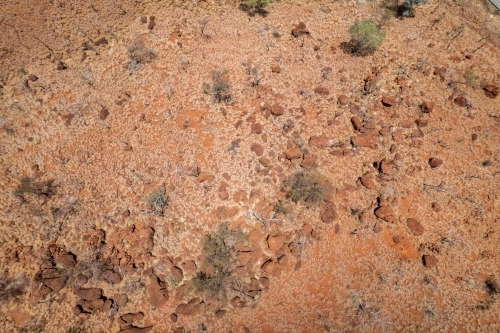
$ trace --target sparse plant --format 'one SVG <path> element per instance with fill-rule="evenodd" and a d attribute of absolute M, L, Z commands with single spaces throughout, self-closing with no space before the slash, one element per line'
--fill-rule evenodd
<path fill-rule="evenodd" d="M 350 48 L 351 53 L 356 55 L 363 56 L 373 53 L 378 46 L 381 45 L 385 38 L 385 33 L 379 29 L 375 23 L 370 20 L 366 19 L 361 21 L 357 21 L 350 27 L 349 32 L 351 37 Z"/>
<path fill-rule="evenodd" d="M 147 212 L 152 212 L 158 215 L 163 215 L 164 211 L 164 210 L 168 204 L 169 197 L 165 194 L 165 189 L 163 188 L 158 188 L 160 189 L 152 190 L 144 200 L 150 210 Z"/>
<path fill-rule="evenodd" d="M 16 298 L 24 294 L 27 284 L 27 279 L 23 276 L 19 276 L 14 278 L 5 278 L 0 280 L 0 302 L 2 303 L 7 302 L 14 298 Z"/>
<path fill-rule="evenodd" d="M 205 36 L 204 32 L 206 27 L 209 22 L 208 18 L 205 17 L 203 18 L 198 21 L 202 36 Z"/>
<path fill-rule="evenodd" d="M 251 61 L 246 61 L 241 64 L 245 67 L 246 75 L 247 73 L 249 83 L 251 87 L 257 87 L 260 83 L 261 78 L 258 74 L 258 69 L 249 62 Z"/>
<path fill-rule="evenodd" d="M 236 261 L 234 245 L 236 241 L 246 241 L 246 236 L 241 230 L 231 231 L 227 224 L 222 224 L 214 234 L 207 236 L 204 242 L 202 251 L 205 256 L 203 266 L 204 270 L 197 275 L 196 277 L 189 281 L 189 289 L 197 293 L 205 293 L 210 297 L 217 298 L 221 298 L 225 297 L 225 290 L 231 280 L 230 278 Z"/>
<path fill-rule="evenodd" d="M 152 50 L 143 45 L 142 41 L 138 40 L 128 47 L 129 54 L 129 58 L 127 62 L 127 68 L 129 71 L 131 73 L 139 69 L 144 64 L 152 62 L 156 57 L 156 53 Z"/>
<path fill-rule="evenodd" d="M 301 202 L 314 205 L 322 202 L 326 195 L 325 179 L 319 174 L 314 172 L 297 172 L 284 181 L 284 189 L 287 193 L 288 198 L 295 202 Z"/>
<path fill-rule="evenodd" d="M 465 79 L 467 86 L 473 87 L 477 87 L 479 83 L 480 79 L 480 77 L 471 69 L 466 69 L 463 75 L 464 80 Z"/>
<path fill-rule="evenodd" d="M 398 11 L 398 15 L 403 18 L 404 17 L 414 17 L 414 5 L 423 4 L 427 4 L 429 0 L 404 0 L 403 4 L 399 6 Z"/>
<path fill-rule="evenodd" d="M 202 88 L 205 94 L 210 94 L 216 103 L 228 103 L 232 101 L 232 94 L 230 85 L 225 77 L 226 71 L 222 71 L 218 70 L 212 72 L 212 86 L 207 85 L 209 84 L 204 84 Z"/>
<path fill-rule="evenodd" d="M 245 11 L 251 16 L 258 14 L 262 16 L 263 16 L 267 15 L 267 11 L 264 8 L 270 4 L 272 0 L 243 0 L 240 5 L 240 8 L 244 11 Z"/>
<path fill-rule="evenodd" d="M 23 177 L 21 181 L 17 188 L 14 192 L 14 195 L 21 198 L 22 198 L 24 201 L 27 193 L 36 195 L 40 196 L 42 195 L 48 197 L 53 196 L 56 192 L 56 190 L 52 180 L 45 181 L 39 182 L 35 181 L 33 178 L 27 177 Z"/>
<path fill-rule="evenodd" d="M 274 212 L 277 214 L 288 214 L 288 209 L 282 201 L 283 200 L 278 200 L 274 207 Z"/>

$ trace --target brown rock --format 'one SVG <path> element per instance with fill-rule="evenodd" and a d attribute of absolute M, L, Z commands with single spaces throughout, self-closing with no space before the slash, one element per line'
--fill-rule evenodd
<path fill-rule="evenodd" d="M 378 138 L 375 131 L 371 132 L 369 132 L 363 133 L 351 138 L 351 140 L 354 146 L 361 147 L 369 147 L 375 149 L 378 147 Z"/>
<path fill-rule="evenodd" d="M 271 108 L 270 112 L 271 112 L 272 115 L 279 116 L 283 115 L 285 110 L 284 107 L 280 106 L 279 104 L 275 103 Z"/>
<path fill-rule="evenodd" d="M 109 44 L 108 43 L 108 41 L 105 37 L 101 37 L 103 38 L 98 39 L 95 43 L 96 46 L 105 45 Z"/>
<path fill-rule="evenodd" d="M 170 270 L 171 275 L 175 280 L 176 281 L 182 281 L 184 276 L 182 271 L 179 267 L 175 266 L 173 266 Z"/>
<path fill-rule="evenodd" d="M 258 123 L 253 123 L 255 124 L 252 124 L 251 128 L 251 132 L 255 134 L 261 134 L 262 132 L 262 125 Z"/>
<path fill-rule="evenodd" d="M 260 242 L 264 237 L 265 235 L 259 230 L 254 230 L 250 232 L 248 236 L 250 241 L 256 243 Z"/>
<path fill-rule="evenodd" d="M 101 298 L 103 293 L 102 289 L 98 288 L 90 288 L 88 289 L 79 289 L 75 291 L 75 294 L 79 297 L 84 300 L 90 301 Z"/>
<path fill-rule="evenodd" d="M 422 258 L 423 266 L 430 269 L 435 267 L 437 265 L 438 261 L 438 260 L 435 256 L 431 255 L 423 255 Z"/>
<path fill-rule="evenodd" d="M 152 305 L 156 307 L 160 307 L 164 305 L 168 301 L 168 297 L 167 284 L 159 279 L 155 274 L 150 277 L 150 282 L 148 286 L 149 301 Z"/>
<path fill-rule="evenodd" d="M 385 159 L 383 159 L 380 163 L 380 171 L 381 173 L 389 175 L 392 174 L 393 170 L 390 162 Z"/>
<path fill-rule="evenodd" d="M 435 157 L 431 157 L 433 158 L 429 159 L 429 162 L 428 162 L 431 168 L 436 168 L 442 165 L 443 161 L 444 160 Z"/>
<path fill-rule="evenodd" d="M 483 87 L 484 92 L 487 97 L 492 98 L 492 99 L 497 97 L 499 95 L 500 87 L 492 84 L 488 84 Z"/>
<path fill-rule="evenodd" d="M 309 34 L 309 32 L 306 27 L 305 23 L 301 22 L 299 24 L 295 26 L 292 30 L 292 34 L 294 37 L 298 37 L 307 34 Z"/>
<path fill-rule="evenodd" d="M 420 222 L 413 218 L 408 218 L 406 222 L 408 227 L 413 234 L 417 236 L 419 236 L 423 234 L 424 232 L 424 228 Z"/>
<path fill-rule="evenodd" d="M 318 87 L 314 89 L 314 93 L 320 95 L 326 96 L 329 95 L 329 90 L 327 88 L 323 87 Z"/>
<path fill-rule="evenodd" d="M 265 277 L 263 277 L 259 278 L 259 282 L 262 287 L 262 288 L 266 288 L 269 287 L 270 283 L 270 280 L 269 279 Z"/>
<path fill-rule="evenodd" d="M 392 210 L 389 206 L 380 206 L 382 207 L 378 207 L 374 212 L 377 217 L 387 222 L 393 223 L 395 222 L 395 218 L 394 214 Z"/>
<path fill-rule="evenodd" d="M 446 68 L 441 68 L 435 67 L 434 70 L 434 75 L 436 75 L 440 77 L 441 81 L 443 81 L 445 80 Z"/>
<path fill-rule="evenodd" d="M 182 303 L 177 306 L 175 313 L 178 315 L 190 316 L 195 314 L 199 312 L 202 308 L 202 305 L 199 298 L 193 298 L 187 303 Z"/>
<path fill-rule="evenodd" d="M 362 185 L 369 189 L 371 189 L 375 188 L 376 184 L 375 182 L 369 174 L 366 174 L 362 176 L 361 175 L 360 180 Z"/>
<path fill-rule="evenodd" d="M 127 327 L 117 332 L 120 333 L 146 333 L 152 330 L 153 328 L 153 326 L 142 328 L 131 326 L 133 327 Z"/>
<path fill-rule="evenodd" d="M 340 95 L 337 100 L 338 104 L 343 105 L 348 105 L 349 101 L 349 100 L 348 96 L 344 95 Z"/>
<path fill-rule="evenodd" d="M 441 209 L 441 207 L 439 203 L 435 202 L 434 201 L 431 205 L 431 207 L 435 212 L 439 212 Z"/>
<path fill-rule="evenodd" d="M 262 156 L 264 152 L 264 150 L 263 146 L 257 143 L 252 143 L 251 147 L 250 147 L 253 152 L 258 156 Z"/>
<path fill-rule="evenodd" d="M 107 282 L 111 283 L 116 284 L 120 283 L 122 279 L 120 274 L 112 270 L 106 270 L 100 275 L 101 279 Z"/>
<path fill-rule="evenodd" d="M 321 208 L 320 214 L 320 218 L 323 222 L 328 224 L 333 222 L 337 217 L 336 209 L 334 204 L 332 203 L 325 203 Z"/>
<path fill-rule="evenodd" d="M 424 119 L 420 119 L 416 120 L 416 123 L 419 128 L 423 128 L 428 126 L 428 120 Z"/>
<path fill-rule="evenodd" d="M 454 99 L 455 104 L 456 104 L 461 107 L 467 107 L 468 103 L 467 99 L 462 96 L 459 96 Z"/>
<path fill-rule="evenodd" d="M 351 118 L 351 122 L 354 128 L 354 129 L 358 131 L 362 129 L 363 125 L 362 121 L 356 116 L 355 116 Z"/>
<path fill-rule="evenodd" d="M 150 16 L 149 19 L 148 29 L 150 30 L 154 30 L 152 29 L 154 28 L 156 24 L 155 22 L 155 18 L 154 16 Z"/>
<path fill-rule="evenodd" d="M 99 113 L 99 117 L 101 120 L 105 120 L 109 115 L 109 112 L 107 108 L 103 107 L 100 111 Z"/>
<path fill-rule="evenodd" d="M 308 169 L 315 168 L 318 166 L 317 161 L 318 157 L 314 154 L 306 154 L 300 165 L 304 168 Z"/>
<path fill-rule="evenodd" d="M 297 159 L 299 159 L 303 157 L 303 154 L 300 148 L 290 148 L 285 151 L 286 158 L 290 160 Z"/>
<path fill-rule="evenodd" d="M 117 305 L 121 307 L 124 307 L 128 302 L 128 297 L 124 292 L 123 294 L 119 294 L 114 296 L 114 299 Z"/>
<path fill-rule="evenodd" d="M 171 314 L 170 315 L 170 320 L 175 323 L 176 321 L 177 323 L 178 318 L 177 314 L 173 313 Z"/>
<path fill-rule="evenodd" d="M 428 113 L 432 112 L 434 107 L 434 102 L 427 101 L 422 104 L 421 108 L 423 112 Z"/>
<path fill-rule="evenodd" d="M 382 100 L 382 104 L 385 106 L 391 107 L 392 106 L 396 103 L 396 97 L 392 96 L 383 96 Z"/>
<path fill-rule="evenodd" d="M 285 237 L 283 234 L 280 233 L 274 236 L 269 236 L 267 240 L 269 250 L 273 252 L 275 252 L 279 250 L 284 244 L 286 238 Z"/>
<path fill-rule="evenodd" d="M 312 147 L 315 147 L 321 149 L 326 148 L 328 145 L 328 141 L 327 137 L 323 134 L 322 135 L 316 136 L 311 136 L 309 141 L 309 145 Z"/>
<path fill-rule="evenodd" d="M 57 264 L 55 265 L 66 267 L 75 267 L 76 263 L 76 261 L 73 255 L 71 254 L 66 254 L 62 255 L 55 255 L 54 258 L 54 262 Z"/>
<path fill-rule="evenodd" d="M 45 279 L 43 280 L 43 284 L 50 288 L 53 292 L 57 292 L 61 290 L 65 286 L 67 279 L 67 277 L 58 277 L 60 278 Z"/>
<path fill-rule="evenodd" d="M 259 157 L 259 162 L 265 167 L 269 167 L 271 165 L 271 161 L 267 158 L 265 157 L 261 157 L 260 159 Z"/>
<path fill-rule="evenodd" d="M 28 77 L 28 81 L 29 80 L 33 82 L 37 81 L 39 79 L 36 75 L 32 74 L 31 73 Z"/>
<path fill-rule="evenodd" d="M 245 191 L 243 190 L 239 190 L 234 194 L 233 199 L 235 202 L 240 203 L 240 202 L 243 203 L 247 201 L 247 196 Z"/>
<path fill-rule="evenodd" d="M 271 69 L 272 72 L 275 73 L 279 73 L 281 72 L 281 68 L 278 66 L 272 66 Z"/>
<path fill-rule="evenodd" d="M 201 172 L 197 177 L 198 182 L 202 183 L 203 182 L 207 181 L 208 182 L 212 182 L 215 178 L 215 177 L 205 172 Z"/>

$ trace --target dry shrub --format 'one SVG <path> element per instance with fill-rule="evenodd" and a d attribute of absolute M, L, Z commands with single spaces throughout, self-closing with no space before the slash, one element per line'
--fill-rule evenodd
<path fill-rule="evenodd" d="M 297 172 L 289 177 L 284 183 L 284 189 L 287 193 L 288 198 L 295 202 L 301 202 L 314 205 L 321 203 L 324 199 L 326 195 L 325 178 L 316 172 Z"/>

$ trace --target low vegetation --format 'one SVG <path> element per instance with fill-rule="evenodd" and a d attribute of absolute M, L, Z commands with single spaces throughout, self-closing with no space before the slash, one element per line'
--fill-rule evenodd
<path fill-rule="evenodd" d="M 226 75 L 226 71 L 217 70 L 212 72 L 212 85 L 204 84 L 203 87 L 203 92 L 212 96 L 214 102 L 219 103 L 223 103 L 221 102 L 227 103 L 231 102 L 233 98 L 230 85 L 227 81 Z"/>
<path fill-rule="evenodd" d="M 241 3 L 240 8 L 246 12 L 251 16 L 253 16 L 257 14 L 264 16 L 268 13 L 267 12 L 264 7 L 268 6 L 271 2 L 271 0 L 243 0 Z"/>
<path fill-rule="evenodd" d="M 33 178 L 25 177 L 21 179 L 20 183 L 15 191 L 14 190 L 14 195 L 25 200 L 26 200 L 26 194 L 32 194 L 40 196 L 42 195 L 47 197 L 51 197 L 56 193 L 56 189 L 54 185 L 54 181 L 52 180 L 45 181 L 39 182 L 35 181 Z"/>
<path fill-rule="evenodd" d="M 127 62 L 127 70 L 131 73 L 139 69 L 143 65 L 152 62 L 156 57 L 156 53 L 152 50 L 144 46 L 142 42 L 137 41 L 128 47 L 129 54 L 129 58 Z"/>
<path fill-rule="evenodd" d="M 284 189 L 287 193 L 288 198 L 295 202 L 300 202 L 312 205 L 320 204 L 324 199 L 326 195 L 326 189 L 324 177 L 315 172 L 297 172 L 284 181 Z"/>
<path fill-rule="evenodd" d="M 357 21 L 350 27 L 349 32 L 351 38 L 350 45 L 350 49 L 351 53 L 361 56 L 369 55 L 375 51 L 377 47 L 381 45 L 385 38 L 385 34 L 373 21 L 366 19 L 361 21 Z"/>
<path fill-rule="evenodd" d="M 227 224 L 222 224 L 214 234 L 207 236 L 204 242 L 202 251 L 205 256 L 202 272 L 198 273 L 198 275 L 189 282 L 189 289 L 197 293 L 205 293 L 207 296 L 220 299 L 225 297 L 225 290 L 230 281 L 236 259 L 236 252 L 234 248 L 234 243 L 238 241 L 245 241 L 246 237 L 242 231 L 231 231 Z"/>
<path fill-rule="evenodd" d="M 150 211 L 151 212 L 155 213 L 158 215 L 163 215 L 164 211 L 164 210 L 168 204 L 169 197 L 165 194 L 165 189 L 163 188 L 158 188 L 160 189 L 152 190 L 144 200 Z"/>
<path fill-rule="evenodd" d="M 24 294 L 27 286 L 28 282 L 26 278 L 22 276 L 15 278 L 8 278 L 0 280 L 0 302 L 7 302 Z"/>
<path fill-rule="evenodd" d="M 471 69 L 466 69 L 463 75 L 463 77 L 465 80 L 466 85 L 472 87 L 477 87 L 479 83 L 480 79 L 480 77 Z"/>

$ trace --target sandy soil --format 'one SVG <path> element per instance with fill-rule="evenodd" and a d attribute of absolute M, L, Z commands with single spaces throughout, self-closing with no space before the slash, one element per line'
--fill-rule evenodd
<path fill-rule="evenodd" d="M 349 41 L 349 27 L 357 20 L 368 18 L 380 23 L 385 12 L 379 1 L 275 1 L 264 16 L 250 16 L 238 8 L 238 2 L 186 1 L 32 2 L 7 0 L 0 21 L 0 164 L 1 169 L 0 232 L 0 325 L 5 332 L 500 332 L 500 190 L 500 99 L 497 95 L 500 82 L 500 14 L 481 1 L 461 4 L 443 0 L 416 7 L 414 18 L 388 18 L 382 27 L 387 38 L 373 54 L 361 58 L 344 51 L 342 45 Z M 234 258 L 220 295 L 193 291 L 190 282 L 202 272 L 209 274 L 203 243 L 225 223 L 245 236 L 224 239 Z M 326 196 L 318 206 L 290 201 L 282 184 L 296 172 L 321 174 Z M 213 71 L 230 86 L 231 100 L 219 103 L 213 97 Z M 148 204 L 152 194 L 164 193 L 169 202 L 160 207 Z M 291 34 L 301 21 L 306 25 L 301 34 Z M 275 212 L 279 202 L 288 212 Z"/>

